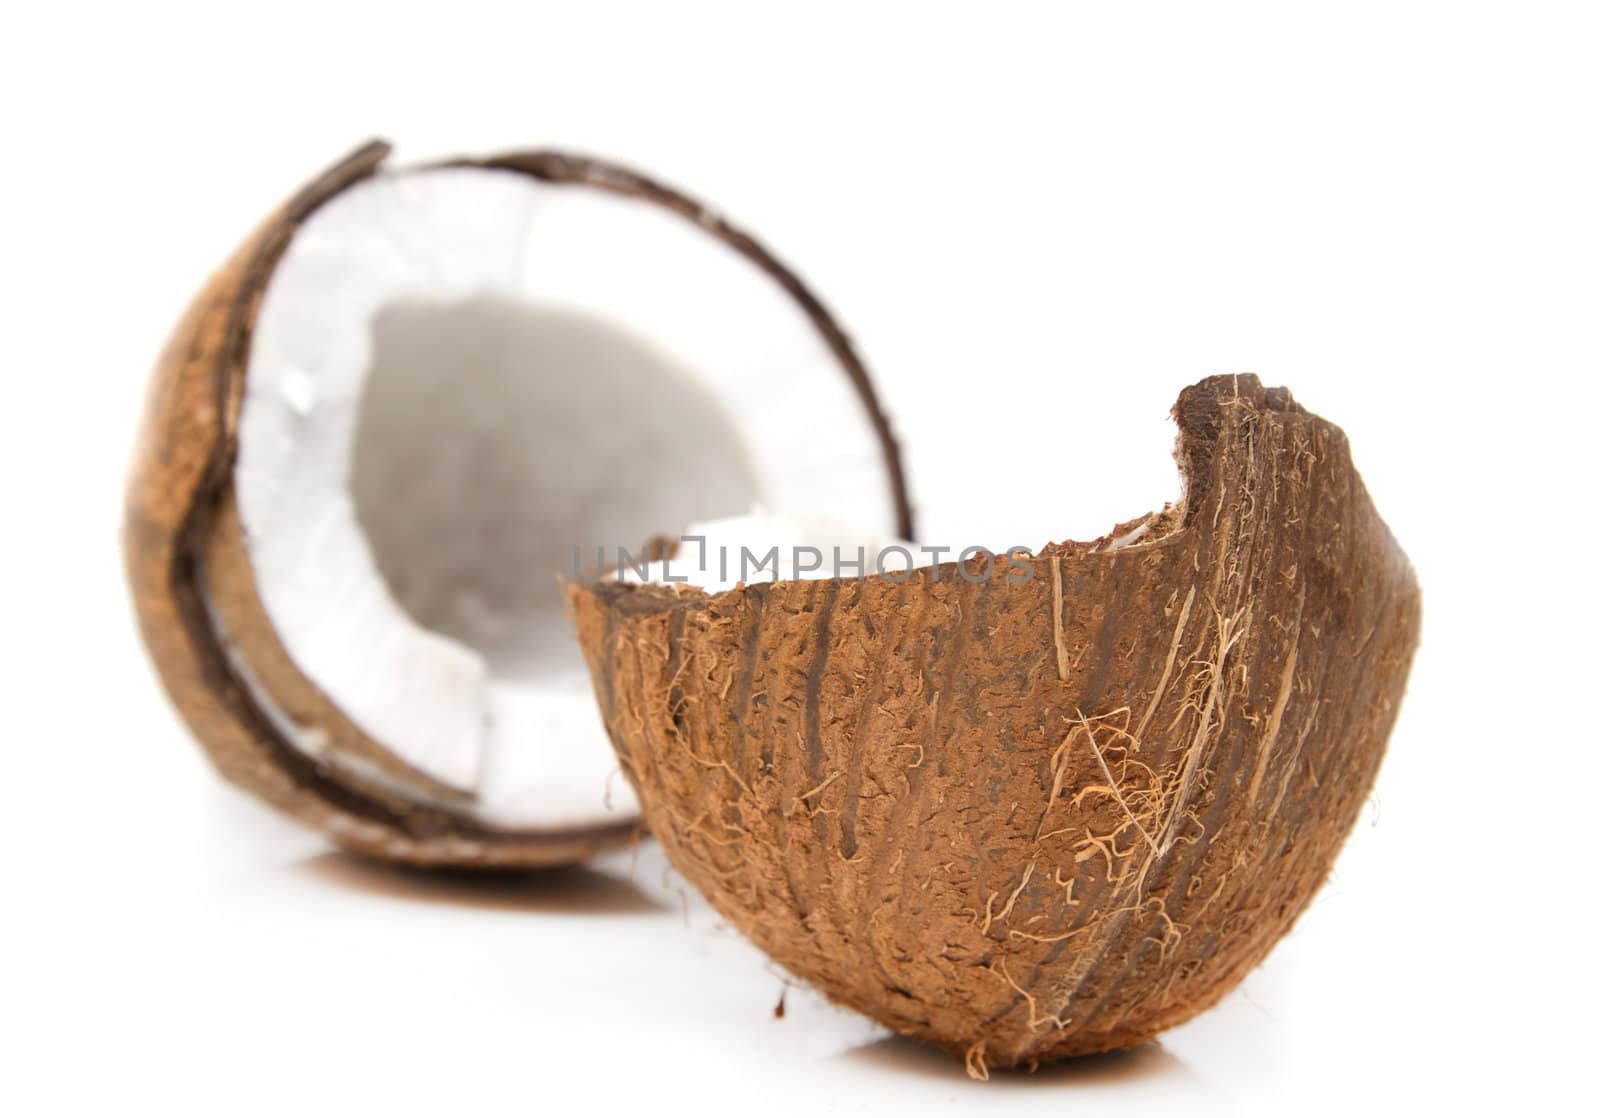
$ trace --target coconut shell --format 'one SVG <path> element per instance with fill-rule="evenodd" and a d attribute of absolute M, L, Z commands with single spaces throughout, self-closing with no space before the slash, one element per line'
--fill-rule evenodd
<path fill-rule="evenodd" d="M 277 262 L 299 227 L 322 203 L 381 168 L 389 146 L 375 141 L 362 147 L 308 184 L 246 240 L 199 294 L 175 330 L 153 374 L 127 487 L 123 539 L 126 570 L 143 638 L 169 696 L 223 777 L 354 851 L 414 864 L 524 867 L 573 863 L 637 836 L 637 820 L 590 828 L 505 831 L 474 820 L 462 794 L 431 781 L 364 735 L 288 658 L 260 602 L 234 503 L 231 476 L 254 318 Z M 620 167 L 559 153 L 535 152 L 447 164 L 504 169 L 555 182 L 593 187 L 655 202 L 692 220 L 739 251 L 789 291 L 823 333 L 879 435 L 902 532 L 909 531 L 910 514 L 898 452 L 865 370 L 843 332 L 797 278 L 749 237 L 685 196 Z M 360 765 L 323 763 L 291 744 L 284 720 L 312 730 Z"/>
<path fill-rule="evenodd" d="M 972 1073 L 1131 1046 L 1206 1009 L 1233 988 L 1288 930 L 1324 879 L 1374 782 L 1418 639 L 1421 598 L 1412 568 L 1372 506 L 1340 430 L 1250 376 L 1212 378 L 1184 391 L 1176 407 L 1183 503 L 1093 543 L 1063 543 L 1001 565 L 986 582 L 980 560 L 890 576 L 750 585 L 712 596 L 684 587 L 598 583 L 569 587 L 569 600 L 609 730 L 648 822 L 674 864 L 727 919 L 790 971 L 837 1001 L 962 1058 Z"/>

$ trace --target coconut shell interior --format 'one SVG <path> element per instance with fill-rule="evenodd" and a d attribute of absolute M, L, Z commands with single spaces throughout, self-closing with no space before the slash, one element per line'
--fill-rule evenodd
<path fill-rule="evenodd" d="M 1250 376 L 1211 378 L 1184 391 L 1175 408 L 1186 497 L 1178 508 L 1095 542 L 1052 545 L 1026 562 L 1026 578 L 966 579 L 953 563 L 892 577 L 753 585 L 711 596 L 689 588 L 601 583 L 570 587 L 569 599 L 609 731 L 650 826 L 675 865 L 737 927 L 787 969 L 841 1003 L 957 1055 L 972 1073 L 1133 1045 L 1206 1009 L 1240 981 L 1288 930 L 1324 879 L 1374 782 L 1418 639 L 1421 597 L 1411 566 L 1372 506 L 1341 430 Z"/>
<path fill-rule="evenodd" d="M 126 494 L 124 558 L 141 631 L 167 691 L 213 762 L 226 778 L 355 851 L 416 864 L 520 867 L 573 863 L 636 836 L 638 820 L 585 828 L 503 830 L 477 821 L 451 796 L 362 734 L 286 655 L 256 593 L 232 492 L 231 475 L 253 323 L 275 264 L 301 224 L 325 201 L 381 168 L 389 146 L 375 142 L 362 147 L 306 186 L 247 240 L 197 297 L 171 337 L 152 378 Z M 697 203 L 642 176 L 596 160 L 540 151 L 451 164 L 514 170 L 546 181 L 581 184 L 652 201 L 693 220 L 743 254 L 783 286 L 804 308 L 853 384 L 882 446 L 900 529 L 910 532 L 910 514 L 898 452 L 863 367 L 840 328 L 795 276 L 750 238 Z M 284 717 L 314 729 L 362 767 L 324 764 L 290 743 Z"/>

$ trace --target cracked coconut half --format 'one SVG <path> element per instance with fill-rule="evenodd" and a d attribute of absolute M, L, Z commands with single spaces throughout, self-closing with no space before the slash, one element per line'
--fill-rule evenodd
<path fill-rule="evenodd" d="M 243 245 L 192 305 L 157 368 L 128 492 L 124 551 L 143 634 L 171 697 L 225 776 L 353 849 L 421 864 L 535 865 L 569 862 L 635 834 L 637 813 L 597 714 L 581 655 L 567 628 L 559 580 L 670 525 L 744 513 L 756 504 L 779 513 L 824 510 L 886 536 L 910 531 L 897 450 L 861 365 L 839 328 L 792 274 L 744 234 L 685 197 L 630 172 L 591 160 L 543 152 L 408 169 L 385 167 L 386 145 L 364 147 L 305 188 Z"/>
<path fill-rule="evenodd" d="M 1288 930 L 1326 876 L 1374 781 L 1418 640 L 1421 600 L 1412 568 L 1372 506 L 1340 430 L 1250 376 L 1212 378 L 1184 391 L 1175 408 L 1184 496 L 1178 506 L 1122 525 L 1107 538 L 1006 556 L 1005 576 L 982 577 L 986 559 L 863 577 L 767 580 L 716 592 L 631 578 L 572 584 L 568 593 L 606 724 L 650 827 L 676 866 L 725 917 L 786 968 L 837 1001 L 956 1055 L 972 1074 L 1137 1044 L 1209 1007 L 1241 980 Z"/>

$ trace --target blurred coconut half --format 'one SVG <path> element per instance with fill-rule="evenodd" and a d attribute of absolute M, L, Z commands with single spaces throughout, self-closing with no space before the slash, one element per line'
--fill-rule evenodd
<path fill-rule="evenodd" d="M 171 697 L 223 775 L 354 850 L 420 864 L 535 865 L 573 862 L 636 833 L 637 807 L 617 767 L 565 615 L 560 580 L 668 527 L 740 515 L 757 506 L 780 513 L 825 513 L 880 537 L 910 536 L 909 507 L 894 441 L 862 365 L 836 323 L 785 266 L 709 210 L 648 178 L 591 159 L 541 152 L 394 170 L 385 143 L 368 144 L 316 179 L 259 228 L 195 299 L 155 371 L 129 485 L 123 543 L 142 634 Z"/>

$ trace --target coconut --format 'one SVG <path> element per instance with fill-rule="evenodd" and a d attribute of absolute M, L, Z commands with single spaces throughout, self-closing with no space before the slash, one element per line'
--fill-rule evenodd
<path fill-rule="evenodd" d="M 391 170 L 384 143 L 370 143 L 318 177 L 258 228 L 196 298 L 155 370 L 128 490 L 123 550 L 142 633 L 171 698 L 223 776 L 354 850 L 413 863 L 526 866 L 572 862 L 637 833 L 637 812 L 627 787 L 609 788 L 616 764 L 566 621 L 559 579 L 666 525 L 748 511 L 837 509 L 885 534 L 909 533 L 909 510 L 895 444 L 862 365 L 841 329 L 793 274 L 745 234 L 692 200 L 644 177 L 593 159 L 543 152 Z"/>
<path fill-rule="evenodd" d="M 1287 931 L 1325 878 L 1373 783 L 1418 639 L 1421 597 L 1410 565 L 1372 506 L 1340 430 L 1251 376 L 1212 378 L 1184 390 L 1174 410 L 1184 494 L 1180 504 L 1124 524 L 1104 538 L 869 577 L 771 581 L 718 592 L 616 579 L 568 587 L 571 606 L 609 732 L 650 827 L 675 865 L 727 919 L 787 969 L 839 1002 L 962 1058 L 971 1073 L 1132 1046 L 1204 1010 L 1233 988 Z"/>

